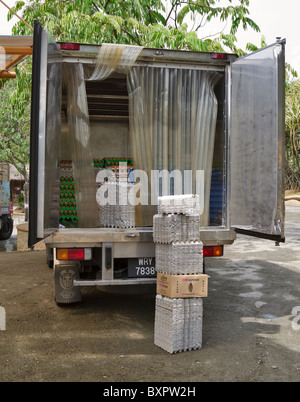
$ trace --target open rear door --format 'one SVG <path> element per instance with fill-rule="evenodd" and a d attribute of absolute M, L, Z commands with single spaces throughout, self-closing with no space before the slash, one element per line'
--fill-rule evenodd
<path fill-rule="evenodd" d="M 51 36 L 43 29 L 39 23 L 35 22 L 34 29 L 33 52 L 32 85 L 31 123 L 30 144 L 30 170 L 29 193 L 29 231 L 28 244 L 30 248 L 40 240 L 57 228 L 59 223 L 59 141 L 61 129 L 61 56 L 60 50 Z"/>
<path fill-rule="evenodd" d="M 230 125 L 230 148 L 231 226 L 239 233 L 272 239 L 276 241 L 284 241 L 284 167 L 285 95 L 285 40 L 281 40 L 263 49 L 236 60 L 232 65 L 232 94 Z"/>

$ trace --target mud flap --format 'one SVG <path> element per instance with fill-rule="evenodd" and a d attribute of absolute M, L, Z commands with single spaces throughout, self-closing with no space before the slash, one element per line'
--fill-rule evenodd
<path fill-rule="evenodd" d="M 80 287 L 74 286 L 74 279 L 79 280 L 79 265 L 71 264 L 69 265 L 55 265 L 54 273 L 55 279 L 55 300 L 57 304 L 68 304 L 82 301 L 81 300 L 81 292 Z"/>

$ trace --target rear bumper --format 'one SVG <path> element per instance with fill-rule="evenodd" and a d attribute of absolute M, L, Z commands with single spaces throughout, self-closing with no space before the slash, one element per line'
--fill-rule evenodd
<path fill-rule="evenodd" d="M 71 266 L 81 263 L 78 261 L 58 261 L 56 258 L 56 248 L 93 247 L 101 249 L 99 257 L 101 261 L 101 274 L 99 278 L 91 280 L 74 279 L 74 287 L 115 285 L 119 286 L 152 284 L 156 283 L 156 277 L 144 278 L 131 278 L 121 279 L 115 278 L 114 271 L 114 265 L 115 259 L 122 258 L 129 258 L 155 257 L 155 244 L 153 240 L 152 228 L 120 229 L 60 229 L 50 234 L 45 240 L 47 248 L 53 248 L 54 267 L 62 266 L 66 264 Z M 203 230 L 200 236 L 204 245 L 221 245 L 233 243 L 235 236 L 235 232 L 230 230 Z"/>
<path fill-rule="evenodd" d="M 47 238 L 45 240 L 46 245 L 51 248 L 62 247 L 101 247 L 102 243 L 115 243 L 124 244 L 123 248 L 125 253 L 128 247 L 131 248 L 129 244 L 149 243 L 153 243 L 153 239 L 152 228 L 116 229 L 118 228 L 87 228 L 83 229 L 59 229 L 51 233 L 46 234 Z M 234 230 L 230 229 L 209 229 L 200 230 L 200 238 L 204 245 L 215 245 L 232 244 L 236 238 L 236 234 Z"/>

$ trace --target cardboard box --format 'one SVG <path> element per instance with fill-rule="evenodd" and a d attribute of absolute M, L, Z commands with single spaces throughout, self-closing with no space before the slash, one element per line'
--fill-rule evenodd
<path fill-rule="evenodd" d="M 182 298 L 203 297 L 207 297 L 208 293 L 208 276 L 204 274 L 177 275 L 157 273 L 157 292 L 158 294 L 172 298 Z"/>

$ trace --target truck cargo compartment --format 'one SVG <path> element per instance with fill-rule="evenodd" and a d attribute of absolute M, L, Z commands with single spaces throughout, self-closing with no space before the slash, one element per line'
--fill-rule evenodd
<path fill-rule="evenodd" d="M 49 247 L 55 247 L 56 240 L 65 247 L 73 239 L 90 247 L 102 240 L 109 243 L 116 232 L 126 242 L 139 243 L 146 231 L 151 238 L 153 218 L 157 211 L 157 200 L 160 195 L 199 194 L 201 209 L 199 229 L 203 243 L 207 245 L 220 245 L 234 242 L 236 231 L 284 242 L 284 199 L 283 195 L 284 151 L 284 40 L 241 58 L 229 53 L 219 59 L 213 53 L 144 48 L 116 44 L 61 46 L 36 21 L 34 34 L 30 173 L 29 247 L 45 237 Z M 268 189 L 267 198 L 261 186 Z"/>
<path fill-rule="evenodd" d="M 157 210 L 155 200 L 159 195 L 196 192 L 202 191 L 201 198 L 203 210 L 201 221 L 201 227 L 217 226 L 226 228 L 226 208 L 227 186 L 226 179 L 226 151 L 227 143 L 225 114 L 225 71 L 210 71 L 206 71 L 205 67 L 184 69 L 177 65 L 168 67 L 137 66 L 132 68 L 132 80 L 136 79 L 139 83 L 131 84 L 126 76 L 116 73 L 104 80 L 92 81 L 85 79 L 93 69 L 91 64 L 63 62 L 61 66 L 61 93 L 60 114 L 55 116 L 58 131 L 53 134 L 57 154 L 46 152 L 46 166 L 52 164 L 51 171 L 45 170 L 49 185 L 45 189 L 49 204 L 45 210 L 45 222 L 50 230 L 59 224 L 64 228 L 113 227 L 130 228 L 152 227 L 153 216 Z M 123 180 L 136 197 L 137 206 L 112 206 L 96 205 L 97 194 L 103 185 L 109 186 L 111 180 L 113 187 L 118 180 Z M 53 93 L 54 109 L 58 113 L 58 100 Z M 113 177 L 102 177 L 101 172 L 108 170 Z M 119 223 L 116 217 L 116 208 L 123 215 Z M 140 188 L 133 191 L 134 186 L 138 187 L 141 182 Z"/>

